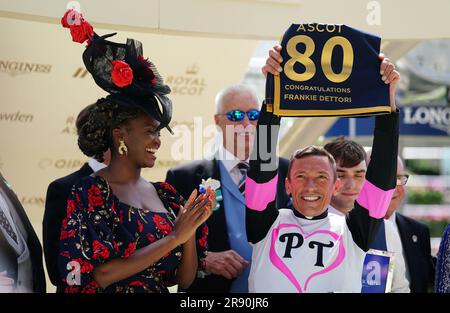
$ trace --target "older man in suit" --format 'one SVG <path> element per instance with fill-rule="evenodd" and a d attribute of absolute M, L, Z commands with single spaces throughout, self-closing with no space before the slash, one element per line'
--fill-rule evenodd
<path fill-rule="evenodd" d="M 410 288 L 412 293 L 425 293 L 433 289 L 434 279 L 434 262 L 431 255 L 430 238 L 429 230 L 427 226 L 415 220 L 401 214 L 396 211 L 401 205 L 405 196 L 405 186 L 409 177 L 405 172 L 403 163 L 400 157 L 398 157 L 397 170 L 397 185 L 385 218 L 393 222 L 396 226 L 401 239 L 404 257 L 406 264 L 406 276 L 410 283 Z"/>
<path fill-rule="evenodd" d="M 46 285 L 42 259 L 42 248 L 38 238 L 30 222 L 24 209 L 16 195 L 8 183 L 0 173 L 0 292 L 31 292 L 44 293 L 46 290 Z"/>
<path fill-rule="evenodd" d="M 57 258 L 58 260 L 60 232 L 62 220 L 66 217 L 67 199 L 73 185 L 81 178 L 89 175 L 99 170 L 107 165 L 110 157 L 108 150 L 104 155 L 104 161 L 101 163 L 92 158 L 87 162 L 78 170 L 64 177 L 58 179 L 49 184 L 47 192 L 43 222 L 43 242 L 46 265 L 48 274 L 53 285 L 57 287 L 57 292 L 62 294 L 65 286 L 62 281 L 58 271 Z M 90 110 L 94 107 L 92 104 L 83 109 L 79 114 L 76 120 L 77 133 L 79 133 L 82 127 L 88 119 Z"/>
<path fill-rule="evenodd" d="M 226 88 L 217 94 L 216 101 L 216 112 L 214 119 L 216 124 L 222 132 L 222 144 L 216 152 L 212 160 L 200 160 L 176 167 L 168 171 L 166 181 L 174 186 L 183 197 L 187 198 L 194 188 L 198 188 L 202 181 L 210 178 L 220 183 L 220 187 L 216 191 L 218 196 L 217 206 L 212 215 L 207 222 L 209 228 L 208 243 L 208 253 L 205 263 L 206 270 L 201 272 L 199 276 L 188 291 L 193 292 L 248 292 L 248 278 L 252 253 L 252 249 L 247 240 L 245 226 L 245 199 L 243 193 L 245 189 L 244 183 L 255 132 L 255 128 L 259 114 L 259 102 L 253 91 L 249 88 L 241 85 L 234 85 Z M 278 194 L 277 203 L 279 207 L 286 206 L 289 200 L 284 185 L 288 164 L 288 160 L 280 159 L 279 164 Z"/>

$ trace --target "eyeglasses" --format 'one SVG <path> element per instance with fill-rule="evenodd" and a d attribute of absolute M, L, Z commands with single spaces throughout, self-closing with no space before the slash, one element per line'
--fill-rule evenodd
<path fill-rule="evenodd" d="M 397 179 L 396 182 L 397 186 L 401 186 L 406 185 L 406 184 L 408 180 L 409 176 L 408 174 L 404 174 L 402 175 L 397 175 Z"/>
<path fill-rule="evenodd" d="M 258 120 L 260 113 L 260 111 L 256 109 L 251 109 L 246 112 L 241 110 L 234 110 L 230 111 L 225 114 L 217 114 L 220 115 L 226 115 L 227 119 L 234 122 L 241 121 L 244 119 L 246 113 L 249 120 L 252 121 Z"/>

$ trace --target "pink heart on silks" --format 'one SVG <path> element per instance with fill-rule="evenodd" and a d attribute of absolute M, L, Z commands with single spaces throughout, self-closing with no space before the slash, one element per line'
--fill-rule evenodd
<path fill-rule="evenodd" d="M 279 226 L 273 229 L 272 234 L 270 250 L 269 256 L 271 261 L 273 265 L 281 271 L 297 289 L 300 294 L 307 290 L 308 283 L 315 277 L 326 273 L 332 270 L 341 264 L 345 256 L 345 249 L 342 240 L 342 236 L 339 235 L 331 231 L 325 230 L 318 230 L 308 234 L 306 234 L 300 226 L 296 224 L 280 224 Z M 335 244 L 337 241 L 339 245 L 338 255 L 334 261 L 328 266 L 316 272 L 312 273 L 306 278 L 303 289 L 301 283 L 297 279 L 294 274 L 291 270 L 283 261 L 278 255 L 275 246 L 276 241 L 279 237 L 279 233 L 281 229 L 290 227 L 298 228 L 303 236 L 305 241 L 309 238 L 314 236 L 318 234 L 325 234 L 331 236 L 334 240 Z"/>

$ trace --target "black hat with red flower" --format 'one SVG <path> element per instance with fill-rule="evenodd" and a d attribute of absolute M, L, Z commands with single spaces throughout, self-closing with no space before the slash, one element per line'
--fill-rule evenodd
<path fill-rule="evenodd" d="M 166 96 L 171 90 L 164 82 L 155 65 L 143 56 L 142 42 L 129 38 L 125 44 L 112 42 L 105 39 L 117 34 L 115 33 L 100 36 L 95 33 L 92 26 L 85 20 L 81 13 L 72 9 L 65 12 L 61 21 L 62 27 L 69 28 L 73 41 L 81 43 L 87 42 L 86 49 L 83 54 L 83 62 L 98 86 L 109 93 L 107 98 L 121 105 L 127 106 L 138 107 L 160 122 L 159 129 L 166 127 L 172 134 L 169 124 L 172 114 L 172 104 L 170 99 Z"/>

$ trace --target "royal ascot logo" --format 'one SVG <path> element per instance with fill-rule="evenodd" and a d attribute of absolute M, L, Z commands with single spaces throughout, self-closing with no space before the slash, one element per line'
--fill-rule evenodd
<path fill-rule="evenodd" d="M 73 116 L 68 116 L 66 120 L 66 124 L 64 128 L 62 129 L 61 134 L 73 135 L 77 135 L 77 131 L 75 123 L 75 117 Z"/>
<path fill-rule="evenodd" d="M 25 123 L 29 123 L 33 122 L 34 116 L 33 114 L 25 113 L 23 113 L 19 111 L 15 112 L 0 112 L 0 122 L 12 122 Z"/>
<path fill-rule="evenodd" d="M 44 64 L 32 63 L 18 61 L 0 60 L 0 72 L 8 74 L 12 77 L 14 77 L 20 74 L 29 74 L 33 73 L 46 74 L 50 74 L 52 65 L 48 64 Z"/>
<path fill-rule="evenodd" d="M 167 77 L 165 81 L 171 88 L 172 91 L 171 94 L 180 95 L 194 96 L 198 96 L 202 95 L 206 87 L 205 78 L 198 75 L 200 69 L 198 65 L 194 64 L 186 68 L 184 75 L 175 76 L 171 75 Z"/>
<path fill-rule="evenodd" d="M 186 74 L 189 75 L 196 75 L 198 73 L 199 69 L 199 67 L 195 64 L 193 64 L 193 65 L 187 68 L 186 70 Z"/>
<path fill-rule="evenodd" d="M 86 161 L 87 160 L 73 159 L 64 159 L 62 158 L 60 159 L 44 158 L 40 160 L 39 160 L 38 164 L 39 168 L 44 170 L 49 169 L 79 169 Z"/>

